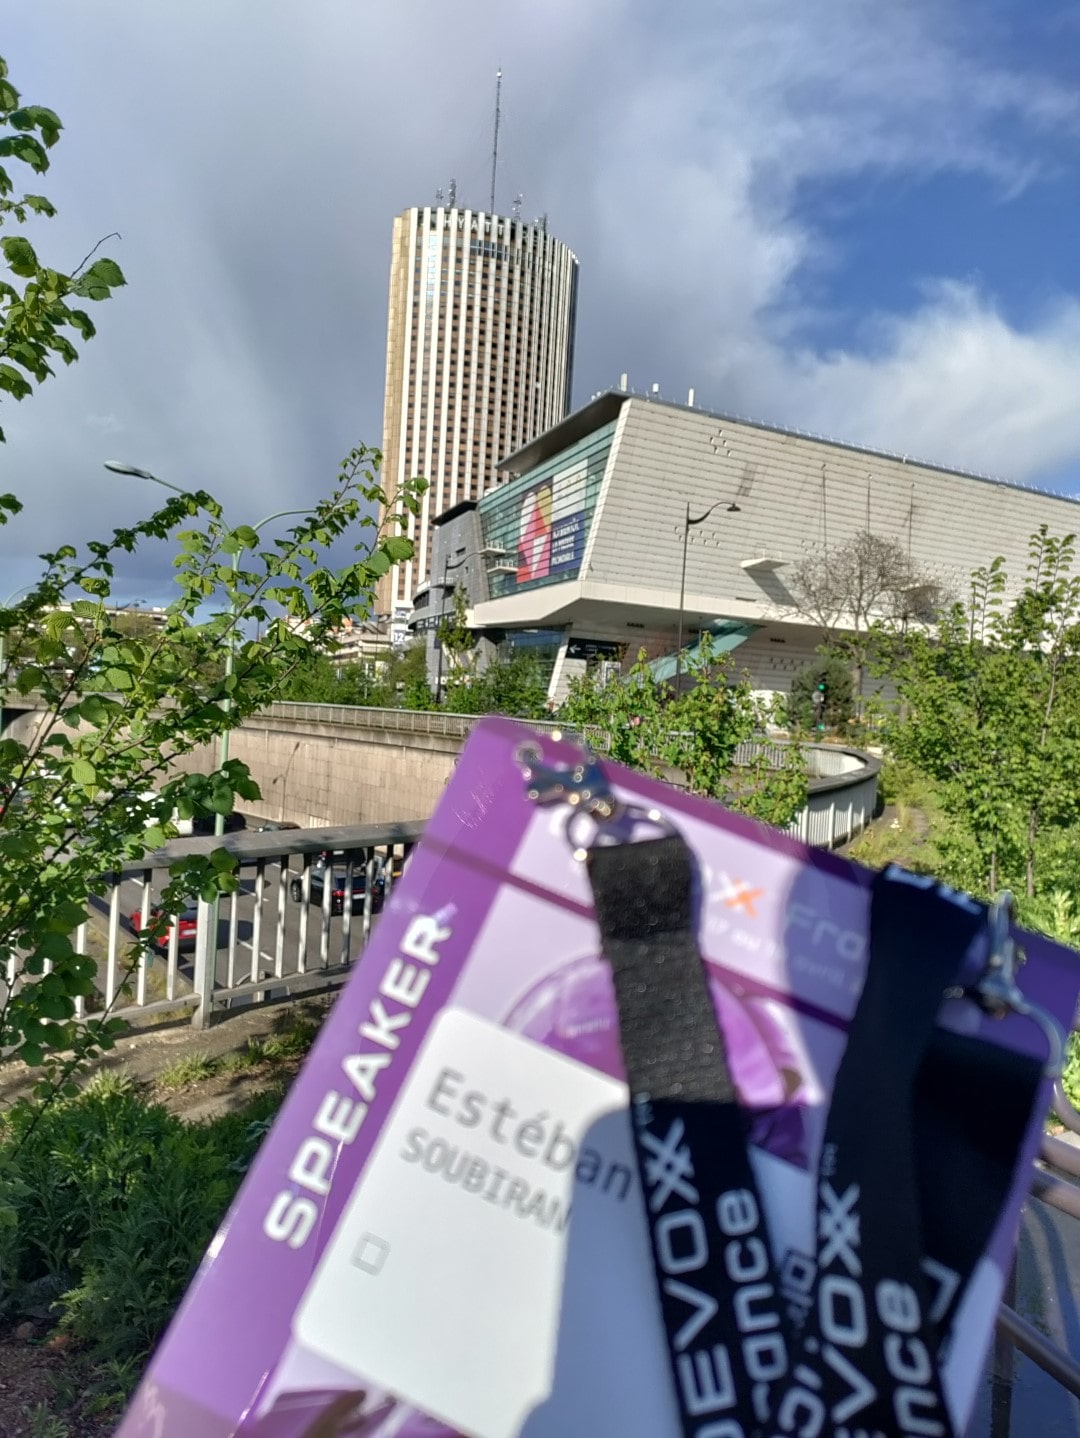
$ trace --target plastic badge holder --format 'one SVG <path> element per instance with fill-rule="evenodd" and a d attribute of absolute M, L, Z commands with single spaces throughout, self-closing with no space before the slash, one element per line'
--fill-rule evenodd
<path fill-rule="evenodd" d="M 517 756 L 528 731 L 503 719 L 477 725 L 440 804 L 196 1276 L 119 1429 L 120 1438 L 323 1438 L 322 1414 L 345 1393 L 364 1394 L 362 1423 L 332 1431 L 412 1438 L 512 1438 L 617 1432 L 629 1438 L 678 1438 L 631 1140 L 610 975 L 601 959 L 587 876 L 566 838 L 566 811 L 529 802 Z M 868 871 L 613 765 L 607 770 L 620 800 L 659 808 L 692 846 L 701 879 L 699 942 L 743 1105 L 752 1111 L 752 1153 L 780 1269 L 797 1286 L 802 1255 L 813 1251 L 814 1176 L 829 1091 L 862 982 L 868 931 Z M 962 1299 L 942 1376 L 958 1432 L 971 1410 L 1040 1133 L 1035 1120 L 1018 1159 L 1011 1198 Z M 1041 937 L 1024 936 L 1023 993 L 1068 1029 L 1080 984 L 1075 955 Z M 945 1001 L 941 1023 L 1038 1055 L 1046 1037 L 1017 1015 L 994 1022 L 965 1001 Z M 538 735 L 546 761 L 572 763 L 578 751 Z"/>

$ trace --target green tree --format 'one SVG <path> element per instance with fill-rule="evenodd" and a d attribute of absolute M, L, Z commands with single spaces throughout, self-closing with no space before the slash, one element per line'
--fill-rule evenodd
<path fill-rule="evenodd" d="M 438 707 L 427 677 L 427 662 L 426 645 L 422 639 L 414 639 L 401 650 L 393 655 L 388 665 L 386 676 L 387 702 L 392 707 L 425 711 L 433 710 Z"/>
<path fill-rule="evenodd" d="M 732 677 L 729 658 L 715 654 L 706 634 L 685 669 L 688 682 L 677 696 L 653 675 L 643 650 L 628 675 L 602 679 L 594 672 L 575 680 L 559 712 L 560 721 L 583 732 L 591 744 L 612 759 L 660 777 L 670 777 L 674 770 L 682 774 L 690 791 L 722 800 L 732 807 L 779 826 L 787 825 L 807 800 L 806 770 L 797 744 L 784 750 L 784 764 L 777 766 L 768 748 L 759 752 L 749 765 L 736 765 L 740 745 L 764 738 L 768 724 L 776 717 L 775 706 L 754 694 L 747 676 Z"/>
<path fill-rule="evenodd" d="M 475 675 L 478 667 L 477 636 L 467 625 L 467 606 L 464 591 L 455 588 L 452 613 L 441 621 L 437 630 L 437 637 L 441 650 L 443 691 L 447 694 L 454 693 L 459 701 Z M 452 709 L 456 706 L 451 701 L 444 706 Z M 478 712 L 470 709 L 458 712 Z"/>
<path fill-rule="evenodd" d="M 534 655 L 522 650 L 516 650 L 507 655 L 499 655 L 481 671 L 462 675 L 459 670 L 447 688 L 444 706 L 448 711 L 467 714 L 499 714 L 525 719 L 548 718 L 548 668 Z"/>
<path fill-rule="evenodd" d="M 347 619 L 368 613 L 377 580 L 412 551 L 409 540 L 396 531 L 418 507 L 417 486 L 408 487 L 384 531 L 373 516 L 384 499 L 377 478 L 379 453 L 360 447 L 347 456 L 331 494 L 264 549 L 254 528 L 226 524 L 219 505 L 204 491 L 176 496 L 150 518 L 88 545 L 81 557 L 71 545 L 45 556 L 42 580 L 14 608 L 0 611 L 0 635 L 20 630 L 23 646 L 0 674 L 0 684 L 37 696 L 44 709 L 37 733 L 29 741 L 0 736 L 0 961 L 13 966 L 17 983 L 5 987 L 0 1004 L 0 1045 L 35 1065 L 60 1050 L 73 1050 L 73 1062 L 113 1038 L 110 1020 L 76 1023 L 76 1000 L 95 989 L 96 965 L 69 937 L 86 918 L 90 897 L 104 892 L 106 875 L 165 840 L 174 811 L 182 818 L 231 813 L 236 798 L 259 797 L 245 766 L 234 760 L 212 773 L 170 777 L 169 760 L 213 739 L 280 695 L 292 677 Z M 116 563 L 146 539 L 168 540 L 178 547 L 174 565 L 178 598 L 167 607 L 164 627 L 150 634 L 124 633 L 109 610 Z M 170 916 L 197 894 L 207 898 L 236 888 L 235 860 L 223 849 L 173 865 L 160 919 L 141 942 L 166 932 Z M 351 561 L 335 569 L 325 566 L 326 550 L 356 529 L 364 532 Z M 232 648 L 234 671 L 226 677 L 219 657 Z M 132 968 L 142 952 L 138 943 L 130 950 Z"/>
<path fill-rule="evenodd" d="M 281 693 L 281 699 L 300 702 L 384 706 L 389 702 L 389 692 L 383 672 L 387 665 L 380 665 L 378 672 L 358 661 L 342 661 L 312 650 L 291 676 Z"/>
<path fill-rule="evenodd" d="M 95 333 L 94 324 L 79 302 L 103 300 L 126 281 L 117 263 L 105 257 L 93 259 L 97 245 L 71 275 L 43 264 L 29 239 L 20 234 L 5 234 L 0 240 L 0 250 L 8 278 L 0 278 L 0 392 L 21 401 L 54 373 L 52 366 L 57 358 L 69 365 L 79 357 L 74 339 L 89 340 Z M 8 77 L 8 66 L 0 57 L 0 231 L 54 216 L 55 208 L 44 195 L 20 192 L 15 180 L 27 171 L 39 176 L 49 170 L 49 153 L 61 137 L 61 122 L 53 111 L 41 105 L 26 105 Z M 12 507 L 12 495 L 0 495 L 0 520 Z"/>
<path fill-rule="evenodd" d="M 800 669 L 793 677 L 787 705 L 788 721 L 793 729 L 808 733 L 820 728 L 837 733 L 845 733 L 854 715 L 855 697 L 850 663 L 842 655 L 823 653 L 821 657 Z"/>
<path fill-rule="evenodd" d="M 1057 835 L 1069 833 L 1080 820 L 1080 602 L 1080 579 L 1075 575 L 1076 547 L 1074 536 L 1054 537 L 1043 527 L 1031 537 L 1026 578 L 1014 603 L 1007 603 L 1008 579 L 1003 559 L 973 573 L 968 599 L 942 616 L 936 633 L 878 631 L 878 671 L 893 681 L 901 702 L 886 725 L 886 737 L 895 755 L 938 783 L 948 826 L 939 844 L 953 870 L 949 877 L 979 892 L 992 893 L 1004 884 L 1019 889 L 1030 901 L 1040 889 L 1039 865 Z"/>

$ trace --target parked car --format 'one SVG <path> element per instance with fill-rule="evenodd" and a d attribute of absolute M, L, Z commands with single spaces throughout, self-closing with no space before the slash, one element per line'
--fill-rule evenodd
<path fill-rule="evenodd" d="M 195 836 L 213 836 L 215 832 L 216 815 L 211 815 L 197 817 L 191 821 L 192 826 L 191 833 Z M 246 829 L 246 819 L 243 814 L 235 811 L 226 817 L 224 827 L 224 833 L 232 833 Z"/>
<path fill-rule="evenodd" d="M 297 823 L 293 821 L 283 820 L 264 820 L 257 825 L 253 832 L 259 833 L 266 832 L 274 832 L 290 830 L 298 830 L 301 826 Z"/>
<path fill-rule="evenodd" d="M 162 955 L 167 955 L 169 951 L 171 932 L 177 929 L 178 950 L 189 950 L 195 947 L 197 931 L 197 907 L 193 905 L 184 909 L 177 915 L 174 923 L 159 937 L 151 941 L 150 948 Z M 130 925 L 133 932 L 138 936 L 142 929 L 142 917 L 141 910 L 137 910 L 130 915 Z M 154 923 L 162 912 L 156 908 L 151 910 L 149 918 L 150 924 Z"/>
<path fill-rule="evenodd" d="M 359 914 L 364 905 L 367 888 L 367 850 L 358 850 L 352 855 L 353 871 L 350 879 L 346 854 L 342 852 L 322 852 L 311 864 L 309 894 L 310 902 L 321 907 L 324 901 L 324 891 L 328 873 L 332 884 L 330 910 L 332 914 L 343 914 L 346 895 L 351 890 L 352 911 Z M 381 909 L 385 893 L 384 860 L 376 855 L 372 894 L 372 911 L 378 913 Z M 294 902 L 303 902 L 303 876 L 297 875 L 290 880 L 289 891 Z"/>

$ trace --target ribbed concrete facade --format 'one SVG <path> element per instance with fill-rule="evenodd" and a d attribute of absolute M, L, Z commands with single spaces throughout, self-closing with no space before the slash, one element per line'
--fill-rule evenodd
<path fill-rule="evenodd" d="M 395 220 L 391 266 L 383 440 L 383 486 L 391 502 L 405 480 L 421 475 L 430 482 L 420 515 L 410 520 L 409 534 L 417 548 L 413 559 L 394 570 L 380 594 L 379 611 L 403 617 L 417 589 L 430 578 L 431 520 L 464 499 L 477 499 L 495 485 L 497 462 L 561 420 L 568 411 L 571 388 L 578 263 L 572 251 L 539 226 L 466 208 L 411 208 Z"/>
<path fill-rule="evenodd" d="M 1080 532 L 1079 500 L 739 419 L 624 393 L 604 394 L 506 461 L 511 478 L 461 522 L 480 523 L 482 543 L 516 554 L 516 571 L 493 573 L 470 593 L 471 621 L 477 629 L 543 638 L 554 661 L 551 694 L 557 701 L 591 655 L 646 649 L 650 656 L 673 653 L 678 627 L 685 514 L 713 513 L 688 536 L 683 633 L 687 643 L 702 629 L 740 630 L 733 663 L 763 692 L 783 694 L 823 637 L 814 617 L 802 608 L 791 578 L 805 554 L 826 555 L 867 530 L 900 546 L 917 569 L 957 597 L 966 597 L 972 569 L 1005 558 L 1012 598 L 1025 580 L 1030 535 L 1043 524 L 1056 536 Z"/>

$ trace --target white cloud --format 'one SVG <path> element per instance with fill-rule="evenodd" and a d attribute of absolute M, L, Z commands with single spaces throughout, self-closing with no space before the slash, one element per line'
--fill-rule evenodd
<path fill-rule="evenodd" d="M 825 275 L 842 278 L 844 257 L 805 199 L 806 186 L 841 179 L 869 190 L 944 174 L 974 176 L 1004 204 L 1023 204 L 1027 188 L 1072 162 L 1080 121 L 1077 92 L 1013 61 L 974 0 L 915 0 L 901 7 L 851 0 L 811 8 L 801 0 L 684 0 L 677 15 L 642 0 L 553 0 L 521 7 L 490 0 L 400 0 L 378 7 L 341 0 L 146 5 L 139 0 L 45 0 L 8 18 L 4 42 L 16 84 L 60 111 L 69 129 L 42 187 L 62 208 L 43 233 L 42 252 L 67 265 L 110 229 L 130 287 L 94 313 L 101 332 L 82 360 L 23 406 L 3 405 L 0 481 L 28 499 L 26 520 L 0 531 L 0 554 L 101 532 L 147 506 L 138 485 L 102 475 L 104 451 L 217 493 L 239 519 L 302 501 L 330 483 L 339 456 L 358 440 L 380 441 L 390 220 L 455 176 L 463 201 L 487 202 L 494 69 L 505 68 L 500 205 L 524 190 L 527 216 L 543 211 L 582 260 L 577 377 L 580 400 L 627 369 L 639 384 L 695 385 L 701 402 L 1022 478 L 1080 463 L 1080 421 L 1072 412 L 1080 371 L 1078 303 L 1068 296 L 1024 333 L 1009 325 L 995 297 L 933 273 L 913 314 L 871 314 L 838 353 L 815 353 L 800 339 Z"/>
<path fill-rule="evenodd" d="M 1065 299 L 1031 329 L 1022 333 L 1004 320 L 991 301 L 970 286 L 954 283 L 937 286 L 915 314 L 883 323 L 878 344 L 870 354 L 809 355 L 779 362 L 794 424 L 812 424 L 828 433 L 1005 477 L 1026 480 L 1080 460 L 1080 415 L 1076 401 L 1080 379 L 1080 302 Z"/>
<path fill-rule="evenodd" d="M 950 278 L 925 277 L 923 304 L 910 315 L 867 314 L 846 351 L 816 354 L 796 340 L 814 294 L 807 277 L 843 263 L 801 202 L 802 186 L 818 180 L 917 181 L 945 171 L 981 176 L 1002 203 L 1021 203 L 1024 188 L 1061 163 L 1059 145 L 1074 143 L 1080 123 L 1078 95 L 1051 80 L 976 61 L 942 23 L 957 7 L 879 7 L 855 1 L 830 6 L 831 26 L 816 10 L 766 0 L 752 7 L 728 7 L 712 43 L 684 46 L 670 62 L 654 54 L 629 92 L 621 122 L 594 163 L 592 205 L 610 291 L 624 285 L 626 316 L 617 324 L 628 349 L 641 332 L 654 336 L 652 368 L 635 376 L 640 385 L 672 375 L 697 388 L 699 402 L 960 465 L 1028 479 L 1080 460 L 1080 414 L 1072 398 L 1080 381 L 1077 303 L 1068 296 L 1026 332 L 1008 324 L 992 297 Z"/>

